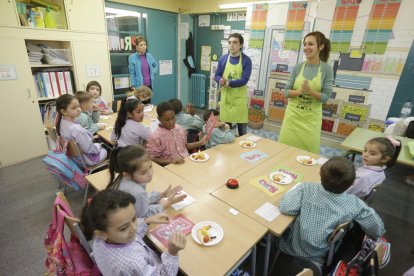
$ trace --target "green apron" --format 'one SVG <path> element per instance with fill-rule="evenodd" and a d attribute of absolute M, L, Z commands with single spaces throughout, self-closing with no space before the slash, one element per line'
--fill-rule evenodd
<path fill-rule="evenodd" d="M 322 119 L 322 103 L 307 94 L 305 94 L 300 97 L 293 98 L 289 98 L 278 141 L 282 143 L 286 144 L 315 153 L 319 153 L 320 149 L 320 139 Z M 321 67 L 319 64 L 318 73 L 312 80 L 308 80 L 310 88 L 315 91 L 322 91 L 321 80 Z M 304 80 L 306 79 L 303 74 L 304 68 L 306 63 L 304 63 L 298 76 L 297 76 L 293 86 L 293 90 L 299 90 Z"/>
<path fill-rule="evenodd" d="M 248 108 L 247 85 L 243 85 L 245 86 L 233 88 L 221 88 L 220 113 L 220 120 L 224 122 L 239 123 L 248 123 Z M 229 62 L 230 56 L 229 56 L 223 73 L 223 77 L 227 80 L 233 80 L 240 79 L 243 71 L 242 66 L 242 54 L 240 54 L 239 64 L 234 65 Z"/>

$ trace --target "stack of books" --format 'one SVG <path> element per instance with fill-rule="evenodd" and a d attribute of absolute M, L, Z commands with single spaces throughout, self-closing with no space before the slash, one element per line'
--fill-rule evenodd
<path fill-rule="evenodd" d="M 42 52 L 42 49 L 38 46 L 28 43 L 26 46 L 29 58 L 30 64 L 33 65 L 41 65 L 42 63 L 41 61 L 44 55 Z"/>

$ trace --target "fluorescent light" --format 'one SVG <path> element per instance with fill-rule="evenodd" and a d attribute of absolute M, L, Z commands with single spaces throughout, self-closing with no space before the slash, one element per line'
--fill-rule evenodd
<path fill-rule="evenodd" d="M 121 17 L 130 16 L 139 17 L 142 15 L 138 12 L 131 11 L 118 9 L 113 8 L 105 7 L 105 12 L 110 14 L 114 14 L 116 18 L 117 17 Z"/>
<path fill-rule="evenodd" d="M 304 1 L 302 0 L 268 0 L 270 1 L 266 1 L 248 2 L 240 3 L 224 4 L 220 4 L 219 7 L 221 9 L 236 9 L 247 8 L 247 6 L 254 4 L 265 4 L 263 3 L 273 4 L 284 3 L 293 2 Z"/>

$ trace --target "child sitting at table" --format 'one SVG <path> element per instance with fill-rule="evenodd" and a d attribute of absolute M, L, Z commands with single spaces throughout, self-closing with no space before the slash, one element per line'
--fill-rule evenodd
<path fill-rule="evenodd" d="M 230 130 L 230 126 L 227 124 L 219 120 L 219 116 L 220 114 L 218 110 L 213 109 L 209 109 L 204 112 L 203 118 L 206 123 L 212 113 L 216 118 L 218 123 L 211 133 L 209 141 L 206 144 L 206 148 L 210 148 L 220 144 L 230 143 L 234 141 L 235 137 L 233 132 Z M 203 130 L 204 135 L 207 135 L 204 125 Z"/>
<path fill-rule="evenodd" d="M 65 94 L 56 99 L 56 109 L 58 114 L 56 122 L 56 130 L 61 137 L 68 141 L 72 140 L 77 142 L 78 145 L 82 151 L 82 155 L 87 165 L 95 165 L 106 159 L 107 153 L 105 149 L 98 143 L 93 143 L 92 140 L 93 139 L 92 134 L 74 122 L 81 112 L 78 100 L 73 95 Z"/>
<path fill-rule="evenodd" d="M 144 104 L 149 104 L 153 94 L 151 89 L 148 87 L 143 85 L 136 89 L 135 88 L 131 88 L 131 92 L 130 92 L 126 95 L 130 96 L 134 96 Z"/>
<path fill-rule="evenodd" d="M 382 137 L 374 138 L 370 140 L 365 144 L 363 153 L 362 154 L 363 166 L 362 166 L 356 170 L 356 178 L 352 186 L 347 191 L 347 193 L 353 194 L 363 199 L 367 197 L 371 192 L 373 188 L 381 184 L 385 179 L 385 175 L 384 170 L 394 165 L 401 149 L 401 142 L 389 136 L 388 138 Z"/>
<path fill-rule="evenodd" d="M 321 167 L 320 172 L 321 180 L 322 184 L 316 183 L 302 183 L 297 185 L 286 193 L 281 200 L 279 208 L 281 213 L 286 215 L 297 216 L 290 230 L 281 237 L 279 245 L 282 252 L 291 255 L 311 259 L 322 263 L 326 254 L 329 249 L 327 238 L 338 225 L 351 221 L 357 222 L 365 233 L 369 236 L 375 239 L 379 237 L 385 232 L 383 222 L 376 212 L 361 200 L 355 196 L 345 192 L 355 180 L 355 170 L 352 162 L 346 158 L 337 156 L 331 158 Z"/>
<path fill-rule="evenodd" d="M 111 141 L 117 141 L 118 147 L 124 147 L 128 145 L 140 145 L 145 146 L 146 141 L 149 135 L 149 128 L 142 124 L 144 117 L 144 104 L 140 101 L 134 96 L 131 96 L 127 98 L 122 100 L 120 109 L 118 113 L 117 119 L 115 123 L 113 131 L 111 135 Z"/>
<path fill-rule="evenodd" d="M 93 245 L 93 256 L 99 269 L 103 275 L 177 275 L 179 263 L 178 252 L 186 247 L 186 236 L 180 231 L 176 231 L 172 233 L 169 239 L 168 249 L 160 256 L 150 248 L 152 247 L 147 246 L 143 239 L 148 229 L 148 224 L 157 224 L 168 223 L 168 216 L 162 213 L 145 219 L 138 218 L 133 206 L 137 200 L 131 195 L 125 192 L 113 190 L 105 190 L 97 193 L 87 205 L 83 209 L 81 221 L 86 238 L 89 240 L 94 236 Z"/>
<path fill-rule="evenodd" d="M 110 172 L 110 183 L 106 189 L 118 189 L 130 193 L 135 197 L 136 201 L 134 206 L 138 217 L 148 217 L 164 211 L 164 209 L 175 203 L 182 201 L 187 196 L 184 194 L 177 194 L 182 190 L 182 186 L 171 187 L 171 184 L 164 192 L 154 192 L 146 193 L 146 187 L 147 183 L 151 182 L 153 175 L 152 162 L 148 155 L 142 147 L 135 145 L 131 145 L 124 148 L 117 148 L 112 151 L 110 158 L 109 170 Z M 115 179 L 115 173 L 119 174 Z"/>
<path fill-rule="evenodd" d="M 90 93 L 92 95 L 94 103 L 98 108 L 100 114 L 103 115 L 108 115 L 113 113 L 112 109 L 108 106 L 107 102 L 101 97 L 102 91 L 100 83 L 96 81 L 91 81 L 87 84 L 86 88 L 86 92 Z"/>
<path fill-rule="evenodd" d="M 187 133 L 187 142 L 190 143 L 194 142 L 198 140 L 198 136 L 203 127 L 203 120 L 199 116 L 195 114 L 195 109 L 192 104 L 187 104 L 185 112 L 183 109 L 182 102 L 178 99 L 170 99 L 169 102 L 173 105 L 175 113 L 176 124 L 181 126 Z"/>
<path fill-rule="evenodd" d="M 80 125 L 94 135 L 98 130 L 106 128 L 104 123 L 98 123 L 100 116 L 97 105 L 95 105 L 91 94 L 83 91 L 79 91 L 75 93 L 76 100 L 78 100 L 82 111 L 79 116 L 74 121 Z"/>
<path fill-rule="evenodd" d="M 160 124 L 158 126 L 149 136 L 147 146 L 147 151 L 153 161 L 163 166 L 173 163 L 176 164 L 180 164 L 184 163 L 184 158 L 189 156 L 188 150 L 200 147 L 208 141 L 208 137 L 204 136 L 199 142 L 187 143 L 184 129 L 180 126 L 175 124 L 175 110 L 170 102 L 163 102 L 158 105 L 156 110 Z"/>

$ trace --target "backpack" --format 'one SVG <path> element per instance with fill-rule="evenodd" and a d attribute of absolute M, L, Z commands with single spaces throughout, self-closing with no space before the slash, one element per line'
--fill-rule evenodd
<path fill-rule="evenodd" d="M 338 262 L 336 266 L 334 266 L 330 275 L 335 276 L 359 276 L 357 275 L 375 276 L 379 274 L 379 269 L 385 267 L 388 263 L 390 259 L 390 250 L 391 246 L 384 237 L 381 237 L 376 240 L 374 240 L 369 237 L 365 235 L 361 245 L 360 249 L 352 259 L 350 260 L 346 257 Z M 384 254 L 381 256 L 378 255 L 376 248 L 380 248 L 381 246 L 381 250 Z"/>
<path fill-rule="evenodd" d="M 56 144 L 57 146 L 55 150 L 49 151 L 46 157 L 42 161 L 46 164 L 47 170 L 51 173 L 60 181 L 64 183 L 69 186 L 75 190 L 84 189 L 87 185 L 87 181 L 85 177 L 87 174 L 81 170 L 75 162 L 68 156 L 67 149 L 68 142 L 64 142 L 62 148 L 60 138 L 58 136 Z"/>
<path fill-rule="evenodd" d="M 410 121 L 407 127 L 406 132 L 406 137 L 413 139 L 414 139 L 414 120 Z"/>
<path fill-rule="evenodd" d="M 86 251 L 81 245 L 78 239 L 71 234 L 70 241 L 68 244 L 64 236 L 64 227 L 65 223 L 64 220 L 66 215 L 73 216 L 73 214 L 69 207 L 57 196 L 54 205 L 52 218 L 52 222 L 44 238 L 44 243 L 47 253 L 47 258 L 45 262 L 47 269 L 47 275 L 69 276 L 86 275 L 101 275 L 99 270 Z M 61 206 L 61 210 L 57 210 L 57 205 Z"/>

